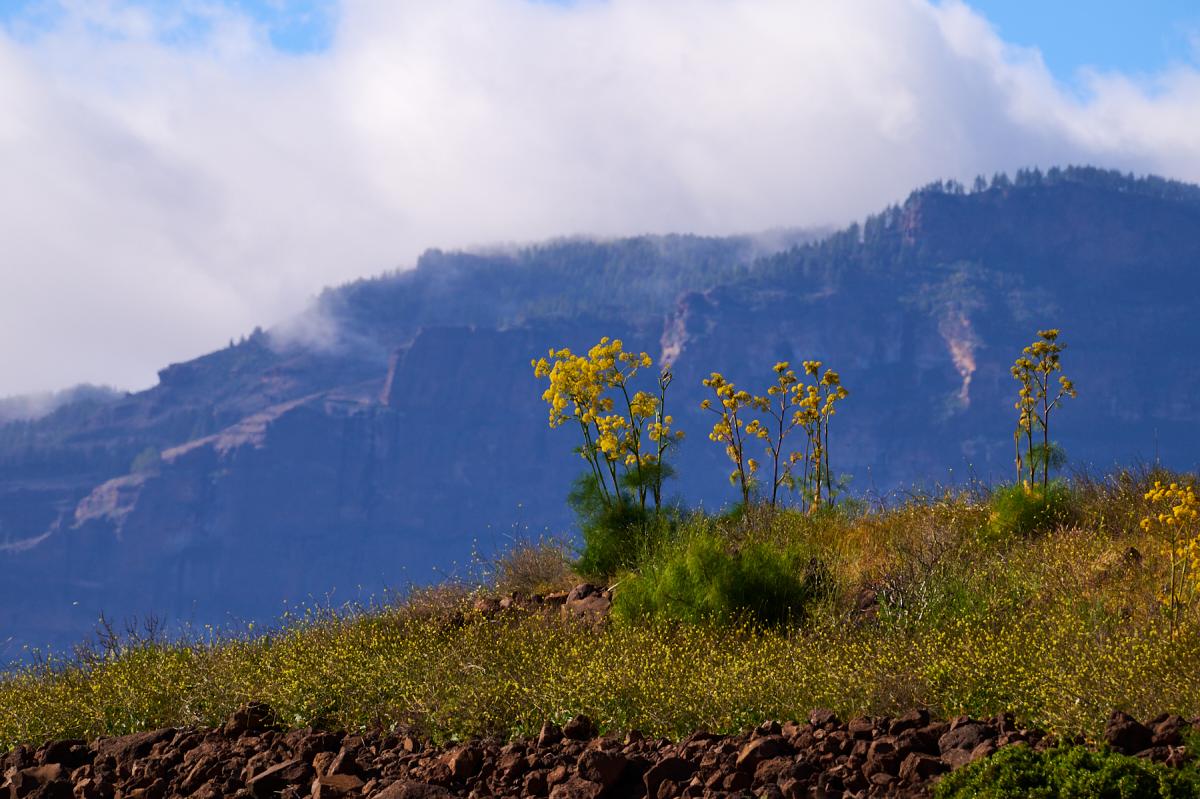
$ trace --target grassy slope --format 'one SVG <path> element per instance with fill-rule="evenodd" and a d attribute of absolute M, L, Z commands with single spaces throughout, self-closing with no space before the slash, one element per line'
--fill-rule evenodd
<path fill-rule="evenodd" d="M 637 728 L 653 734 L 684 734 L 699 726 L 727 732 L 770 718 L 799 718 L 814 706 L 830 706 L 842 714 L 894 712 L 920 704 L 942 714 L 1014 712 L 1024 720 L 1058 731 L 1098 735 L 1109 711 L 1117 706 L 1143 718 L 1169 711 L 1192 717 L 1200 712 L 1200 634 L 1195 624 L 1170 637 L 1156 595 L 1166 567 L 1162 545 L 1139 530 L 1146 475 L 1120 474 L 1102 481 L 1076 480 L 1072 485 L 1073 523 L 1034 537 L 1005 537 L 989 532 L 989 498 L 978 492 L 909 497 L 889 507 L 850 506 L 814 517 L 756 512 L 738 519 L 692 517 L 679 536 L 716 535 L 733 548 L 754 540 L 802 548 L 827 564 L 835 588 L 798 628 L 759 630 L 737 625 L 683 625 L 618 619 L 601 631 L 548 616 L 483 617 L 470 611 L 466 589 L 448 588 L 405 605 L 373 611 L 292 619 L 270 634 L 217 635 L 190 644 L 137 641 L 91 649 L 74 658 L 10 673 L 0 679 L 0 749 L 21 742 L 122 733 L 161 726 L 217 723 L 247 699 L 265 700 L 298 726 L 313 723 L 356 727 L 396 723 L 414 723 L 436 737 L 535 731 L 544 719 L 587 713 L 607 729 Z M 539 580 L 570 580 L 560 558 L 528 547 L 500 570 L 503 591 Z M 875 619 L 861 619 L 853 609 L 861 590 L 876 589 L 882 602 Z"/>

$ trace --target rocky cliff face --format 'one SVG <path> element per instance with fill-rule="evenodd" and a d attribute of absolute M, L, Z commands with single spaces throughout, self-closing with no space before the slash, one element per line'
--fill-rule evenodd
<path fill-rule="evenodd" d="M 90 630 L 100 610 L 113 617 L 153 613 L 174 621 L 271 620 L 289 603 L 358 600 L 461 570 L 473 551 L 500 548 L 511 538 L 570 529 L 564 498 L 580 466 L 569 430 L 548 430 L 528 359 L 552 346 L 586 347 L 605 334 L 675 363 L 672 409 L 689 438 L 677 454 L 675 493 L 711 508 L 731 499 L 722 452 L 707 441 L 699 381 L 714 369 L 759 390 L 775 360 L 822 359 L 839 370 L 852 393 L 834 427 L 834 465 L 857 491 L 884 490 L 917 481 L 1008 478 L 1011 467 L 1011 360 L 1039 327 L 1060 326 L 1070 347 L 1064 360 L 1082 395 L 1063 412 L 1057 436 L 1077 466 L 1159 457 L 1171 466 L 1193 468 L 1200 439 L 1200 326 L 1195 324 L 1194 298 L 1200 295 L 1200 189 L 1077 169 L 1032 176 L 975 194 L 931 188 L 849 230 L 763 257 L 750 239 L 635 239 L 608 243 L 560 242 L 502 255 L 429 254 L 415 270 L 326 292 L 307 321 L 322 337 L 260 333 L 219 352 L 162 370 L 158 387 L 132 396 L 86 396 L 41 419 L 0 424 L 0 632 L 0 655 L 16 656 L 19 643 L 67 643 Z"/>

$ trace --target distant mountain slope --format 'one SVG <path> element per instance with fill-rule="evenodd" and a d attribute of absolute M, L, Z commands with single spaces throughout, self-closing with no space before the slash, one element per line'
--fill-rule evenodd
<path fill-rule="evenodd" d="M 1056 433 L 1077 465 L 1159 455 L 1170 465 L 1193 468 L 1200 439 L 1200 326 L 1194 321 L 1200 286 L 1200 188 L 1154 178 L 1140 180 L 1090 168 L 1018 173 L 968 193 L 954 184 L 929 186 L 860 225 L 811 242 L 795 232 L 764 238 L 645 237 L 609 242 L 566 240 L 502 253 L 426 253 L 415 269 L 328 290 L 307 314 L 277 329 L 161 372 L 159 386 L 138 394 L 68 403 L 43 418 L 0 425 L 0 630 L 17 642 L 67 642 L 90 628 L 100 608 L 115 616 L 152 612 L 177 620 L 269 619 L 290 602 L 332 594 L 335 601 L 430 579 L 468 557 L 475 540 L 486 550 L 513 536 L 569 528 L 564 498 L 579 464 L 568 432 L 548 430 L 528 360 L 551 346 L 585 347 L 604 334 L 675 361 L 674 409 L 689 437 L 679 454 L 675 492 L 711 508 L 731 499 L 721 452 L 707 440 L 698 381 L 714 369 L 760 387 L 776 359 L 820 358 L 839 369 L 852 392 L 834 426 L 834 464 L 859 491 L 967 475 L 1006 479 L 1011 469 L 1011 360 L 1038 327 L 1060 326 L 1070 347 L 1064 361 L 1081 389 Z"/>

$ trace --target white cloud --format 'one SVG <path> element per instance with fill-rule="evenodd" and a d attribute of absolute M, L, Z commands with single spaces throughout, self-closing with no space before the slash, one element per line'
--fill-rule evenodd
<path fill-rule="evenodd" d="M 954 1 L 935 6 L 921 0 L 797 3 L 790 0 L 616 0 L 560 5 L 522 0 L 344 0 L 330 49 L 302 57 L 277 53 L 255 23 L 219 5 L 190 2 L 186 7 L 205 16 L 205 34 L 179 39 L 180 20 L 117 0 L 71 1 L 53 30 L 0 37 L 0 332 L 0 395 L 87 382 L 147 386 L 158 367 L 222 345 L 228 338 L 296 312 L 321 286 L 411 263 L 421 250 L 582 233 L 601 235 L 675 231 L 717 233 L 845 222 L 877 209 L 927 181 L 1039 164 L 1085 162 L 1200 180 L 1200 73 L 1177 67 L 1142 84 L 1119 74 L 1091 74 L 1083 99 L 1055 84 L 1036 52 L 1009 47 L 974 12 Z"/>

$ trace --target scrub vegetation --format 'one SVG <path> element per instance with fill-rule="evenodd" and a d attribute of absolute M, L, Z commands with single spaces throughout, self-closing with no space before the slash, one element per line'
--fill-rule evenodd
<path fill-rule="evenodd" d="M 1024 724 L 1096 741 L 1114 707 L 1143 719 L 1165 713 L 1200 714 L 1200 537 L 1193 476 L 1150 468 L 1053 478 L 1048 410 L 1076 390 L 1033 359 L 1031 382 L 1016 367 L 1021 394 L 1017 402 L 1017 482 L 1010 486 L 951 488 L 872 502 L 838 493 L 829 462 L 830 419 L 850 395 L 837 374 L 813 360 L 794 373 L 787 362 L 766 368 L 768 390 L 759 396 L 712 374 L 713 440 L 726 446 L 737 504 L 719 514 L 683 510 L 661 501 L 672 445 L 681 435 L 667 411 L 672 372 L 606 338 L 584 356 L 561 348 L 534 362 L 554 426 L 576 427 L 584 475 L 574 499 L 583 536 L 578 553 L 556 541 L 522 543 L 491 566 L 486 579 L 414 592 L 401 603 L 294 615 L 270 630 L 201 630 L 181 641 L 150 634 L 103 637 L 72 654 L 14 668 L 0 678 L 0 745 L 124 733 L 165 726 L 217 724 L 248 700 L 265 701 L 288 723 L 355 729 L 408 725 L 438 740 L 535 734 L 544 722 L 586 714 L 603 730 L 681 736 L 701 727 L 720 732 L 746 729 L 768 719 L 804 719 L 813 707 L 830 707 L 843 717 L 890 714 L 920 706 L 944 717 L 1013 713 Z M 546 595 L 571 588 L 581 575 L 612 589 L 613 611 L 603 620 L 582 621 L 531 601 L 501 613 L 481 610 L 481 597 Z M 1059 753 L 1025 764 L 1052 782 L 1068 767 L 1148 779 L 1136 766 Z M 957 773 L 945 796 L 970 795 L 983 767 Z M 1038 341 L 1049 342 L 1063 351 L 1057 331 L 1042 331 Z M 1009 754 L 992 769 L 1007 769 L 1027 754 Z"/>

